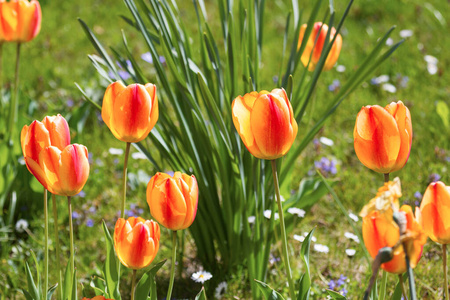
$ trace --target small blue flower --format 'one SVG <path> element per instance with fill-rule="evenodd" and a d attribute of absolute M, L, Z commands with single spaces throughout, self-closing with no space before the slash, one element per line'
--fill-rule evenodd
<path fill-rule="evenodd" d="M 337 286 L 339 287 L 345 284 L 345 279 L 346 281 L 347 277 L 343 275 L 341 275 L 337 281 Z"/>
<path fill-rule="evenodd" d="M 88 211 L 91 213 L 95 213 L 97 209 L 96 208 L 95 206 L 91 206 Z"/>
<path fill-rule="evenodd" d="M 414 194 L 414 198 L 418 199 L 416 200 L 421 200 L 423 196 L 419 191 L 416 191 Z"/>
<path fill-rule="evenodd" d="M 345 288 L 341 288 L 343 289 L 339 292 L 342 296 L 346 296 L 348 292 Z"/>
<path fill-rule="evenodd" d="M 153 61 L 152 56 L 150 52 L 147 52 L 141 55 L 141 59 L 142 59 L 147 62 L 151 64 L 153 64 Z"/>
<path fill-rule="evenodd" d="M 277 83 L 279 79 L 280 78 L 276 75 L 275 74 L 272 78 L 274 84 L 278 84 Z"/>
<path fill-rule="evenodd" d="M 73 212 L 72 213 L 72 218 L 75 219 L 79 219 L 81 217 L 79 213 L 75 211 Z"/>
<path fill-rule="evenodd" d="M 441 178 L 441 176 L 440 175 L 436 173 L 432 173 L 429 177 L 429 182 L 435 182 L 440 180 Z"/>
<path fill-rule="evenodd" d="M 87 195 L 86 194 L 83 190 L 81 191 L 76 195 L 78 196 L 82 198 L 83 198 Z"/>
<path fill-rule="evenodd" d="M 94 225 L 94 221 L 91 219 L 87 219 L 86 224 L 88 227 L 93 227 Z"/>
<path fill-rule="evenodd" d="M 161 64 L 165 64 L 166 62 L 166 60 L 164 56 L 159 56 L 159 60 Z"/>
<path fill-rule="evenodd" d="M 73 107 L 74 103 L 75 102 L 71 99 L 68 99 L 66 102 L 67 107 Z"/>
<path fill-rule="evenodd" d="M 93 162 L 93 153 L 91 152 L 88 153 L 88 158 L 89 164 L 92 164 Z"/>
<path fill-rule="evenodd" d="M 336 286 L 336 282 L 334 280 L 330 280 L 328 284 L 328 288 L 331 290 L 335 290 Z"/>
<path fill-rule="evenodd" d="M 118 73 L 120 77 L 124 80 L 126 80 L 130 78 L 132 76 L 126 71 L 122 70 L 118 70 Z"/>
<path fill-rule="evenodd" d="M 341 85 L 339 80 L 338 79 L 334 79 L 336 80 L 333 80 L 332 84 L 328 86 L 328 90 L 331 92 L 333 92 L 339 89 Z"/>

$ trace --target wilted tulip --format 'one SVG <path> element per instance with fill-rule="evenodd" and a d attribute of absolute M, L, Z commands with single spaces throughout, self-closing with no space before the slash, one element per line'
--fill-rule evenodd
<path fill-rule="evenodd" d="M 35 0 L 27 1 L 29 0 L 13 0 L 9 2 L 2 0 L 0 2 L 0 38 L 5 41 L 20 42 L 27 42 L 31 40 L 39 33 L 41 25 L 41 10 L 39 2 Z"/>
<path fill-rule="evenodd" d="M 150 132 L 158 120 L 158 104 L 155 85 L 148 83 L 144 86 L 140 84 L 132 84 L 126 87 L 121 82 L 117 81 L 109 85 L 104 95 L 102 109 L 102 116 L 103 120 L 116 138 L 122 141 L 132 143 L 138 142 L 144 139 Z"/>
<path fill-rule="evenodd" d="M 39 155 L 41 151 L 47 147 L 52 146 L 56 147 L 61 151 L 70 144 L 70 131 L 66 120 L 59 114 L 56 116 L 45 117 L 42 122 L 37 121 L 33 121 L 30 126 L 25 125 L 22 130 L 21 135 L 21 144 L 25 162 L 28 169 L 46 189 L 48 189 L 47 178 L 44 170 L 39 162 Z"/>
<path fill-rule="evenodd" d="M 429 185 L 425 192 L 420 206 L 421 216 L 421 223 L 426 234 L 435 242 L 442 244 L 450 244 L 450 186 L 446 186 L 443 182 L 437 181 L 439 182 L 434 182 Z"/>
<path fill-rule="evenodd" d="M 160 232 L 160 228 L 158 224 L 151 220 L 145 220 L 140 217 L 139 218 L 131 217 L 126 220 L 122 218 L 118 219 L 115 226 L 114 237 L 114 246 L 117 255 L 122 264 L 128 268 L 135 270 L 147 267 L 154 260 L 159 248 Z"/>
<path fill-rule="evenodd" d="M 393 102 L 384 108 L 377 105 L 363 107 L 357 116 L 354 131 L 354 147 L 358 158 L 365 166 L 379 173 L 387 174 L 401 169 L 406 163 L 409 157 L 413 134 L 412 130 L 411 117 L 409 110 L 400 100 L 397 103 Z"/>
<path fill-rule="evenodd" d="M 301 59 L 302 62 L 305 67 L 308 66 L 308 70 L 311 71 L 315 70 L 316 66 L 318 63 L 322 54 L 322 53 L 328 30 L 328 25 L 317 22 L 313 24 L 313 28 L 305 47 Z M 330 70 L 336 63 L 340 53 L 342 45 L 342 38 L 340 34 L 338 34 L 333 45 L 332 46 L 324 65 L 323 70 Z M 304 36 L 305 32 L 307 28 L 307 24 L 303 24 L 300 29 L 300 32 L 298 44 L 298 49 L 300 49 Z M 329 42 L 331 42 L 337 32 L 333 26 L 331 29 Z"/>
<path fill-rule="evenodd" d="M 44 174 L 47 180 L 48 190 L 53 194 L 65 196 L 73 196 L 79 193 L 83 188 L 88 178 L 89 174 L 88 150 L 85 146 L 77 144 L 72 144 L 64 148 L 63 151 L 53 146 L 47 147 L 40 152 L 39 157 L 39 163 Z"/>
<path fill-rule="evenodd" d="M 196 179 L 194 175 L 189 176 L 176 171 L 173 177 L 167 174 L 159 172 L 152 177 L 147 186 L 147 202 L 150 208 L 151 214 L 155 220 L 165 227 L 173 231 L 185 229 L 189 227 L 193 222 L 197 213 L 198 195 L 198 187 Z"/>
<path fill-rule="evenodd" d="M 293 114 L 292 107 L 284 89 L 275 89 L 271 92 L 265 91 L 248 93 L 243 96 L 239 96 L 235 98 L 232 104 L 232 116 L 235 127 L 245 145 L 251 154 L 260 159 L 274 160 L 285 155 L 291 147 L 297 134 L 298 126 Z"/>

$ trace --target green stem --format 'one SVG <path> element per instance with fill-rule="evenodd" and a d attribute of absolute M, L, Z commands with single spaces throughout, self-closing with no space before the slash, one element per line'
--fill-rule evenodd
<path fill-rule="evenodd" d="M 403 247 L 405 254 L 405 260 L 407 269 L 409 286 L 410 292 L 410 300 L 417 300 L 415 285 L 414 278 L 413 269 L 411 268 L 409 258 L 406 252 L 406 248 L 404 244 Z"/>
<path fill-rule="evenodd" d="M 44 188 L 44 217 L 45 221 L 44 228 L 45 241 L 44 250 L 45 254 L 44 259 L 45 270 L 44 275 L 44 294 L 46 297 L 46 294 L 48 286 L 48 256 L 49 258 L 48 251 L 48 204 L 47 189 Z"/>
<path fill-rule="evenodd" d="M 0 108 L 3 112 L 3 78 L 2 74 L 3 68 L 2 69 L 3 63 L 3 42 L 0 42 Z"/>
<path fill-rule="evenodd" d="M 380 293 L 379 298 L 380 300 L 384 300 L 386 296 L 386 292 L 387 278 L 387 273 L 384 269 L 383 271 L 382 280 L 380 289 Z"/>
<path fill-rule="evenodd" d="M 53 193 L 52 196 L 53 211 L 54 227 L 54 233 L 56 253 L 56 260 L 58 285 L 57 299 L 61 299 L 62 295 L 62 282 L 60 260 L 60 249 L 58 233 L 58 217 L 56 201 L 56 197 Z"/>
<path fill-rule="evenodd" d="M 444 278 L 444 286 L 445 300 L 449 300 L 448 284 L 447 269 L 447 255 L 446 244 L 443 244 L 442 246 L 443 256 L 443 260 Z"/>
<path fill-rule="evenodd" d="M 131 296 L 131 300 L 134 300 L 135 299 L 135 295 L 136 281 L 136 276 L 137 270 L 134 269 L 133 272 L 132 279 Z"/>
<path fill-rule="evenodd" d="M 67 197 L 68 203 L 69 215 L 69 219 L 70 237 L 70 258 L 71 270 L 71 274 L 74 274 L 75 267 L 74 264 L 74 248 L 73 229 L 72 214 L 71 197 L 69 196 Z"/>
<path fill-rule="evenodd" d="M 123 171 L 123 194 L 121 206 L 121 218 L 124 218 L 125 212 L 126 193 L 127 183 L 127 170 L 128 158 L 130 150 L 131 143 L 127 142 L 125 154 L 124 166 Z"/>
<path fill-rule="evenodd" d="M 284 218 L 279 188 L 278 176 L 277 171 L 276 160 L 271 160 L 272 170 L 274 181 L 275 191 L 277 199 L 279 217 L 280 221 L 280 226 L 282 246 L 285 267 L 289 286 L 290 295 L 291 299 L 296 299 L 295 292 L 295 285 L 292 276 L 289 261 L 287 242 Z"/>
<path fill-rule="evenodd" d="M 12 95 L 11 95 L 9 123 L 9 135 L 10 133 L 9 139 L 11 145 L 12 143 L 12 139 L 14 135 L 15 124 L 16 122 L 18 110 L 18 91 L 19 77 L 20 55 L 21 42 L 17 44 L 16 53 L 16 59 L 15 74 L 14 91 Z"/>
<path fill-rule="evenodd" d="M 384 181 L 385 183 L 389 182 L 389 176 L 390 174 L 389 173 L 385 173 L 384 176 Z"/>
<path fill-rule="evenodd" d="M 408 299 L 407 296 L 405 288 L 403 279 L 403 275 L 401 274 L 399 274 L 399 281 L 402 293 L 404 299 L 406 300 Z"/>
<path fill-rule="evenodd" d="M 181 233 L 180 241 L 181 239 L 181 241 L 178 259 L 178 277 L 181 278 L 182 278 L 183 269 L 184 269 L 183 265 L 183 261 L 185 246 L 185 232 L 184 229 Z"/>
<path fill-rule="evenodd" d="M 170 274 L 170 281 L 167 295 L 166 299 L 169 300 L 171 299 L 172 289 L 173 289 L 174 277 L 175 266 L 176 260 L 177 240 L 177 231 L 172 231 L 172 241 L 173 245 L 172 254 L 172 262 Z"/>

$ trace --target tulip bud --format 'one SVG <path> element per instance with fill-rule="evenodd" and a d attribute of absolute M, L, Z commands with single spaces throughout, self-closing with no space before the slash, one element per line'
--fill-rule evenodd
<path fill-rule="evenodd" d="M 7 2 L 3 0 L 0 3 L 0 16 L 1 20 L 0 25 L 0 39 L 5 41 L 20 42 L 26 42 L 30 41 L 39 33 L 41 25 L 41 10 L 39 2 L 35 0 L 27 1 L 29 0 L 14 0 Z"/>
<path fill-rule="evenodd" d="M 323 49 L 328 30 L 328 25 L 317 22 L 313 24 L 313 28 L 305 47 L 301 57 L 301 61 L 305 67 L 308 66 L 308 71 L 314 71 L 318 62 L 319 62 Z M 340 34 L 338 34 L 333 45 L 332 46 L 324 65 L 323 70 L 330 70 L 336 63 L 340 53 L 342 45 L 342 38 Z M 298 49 L 300 49 L 304 36 L 308 24 L 303 24 L 300 29 L 300 32 L 298 44 Z M 330 43 L 337 32 L 333 26 L 330 33 Z"/>
<path fill-rule="evenodd" d="M 160 231 L 160 227 L 156 222 L 149 220 L 145 220 L 140 217 L 139 218 L 131 217 L 126 220 L 122 218 L 119 218 L 116 223 L 114 233 L 114 246 L 117 255 L 122 264 L 128 268 L 135 270 L 144 268 L 151 264 L 155 257 L 159 249 Z"/>
<path fill-rule="evenodd" d="M 173 231 L 185 229 L 189 227 L 193 222 L 197 213 L 198 197 L 198 187 L 196 179 L 194 175 L 183 174 L 176 171 L 173 177 L 164 173 L 158 173 L 153 176 L 149 182 L 147 188 L 147 202 L 149 206 L 151 214 L 156 221 L 165 227 Z"/>
<path fill-rule="evenodd" d="M 284 89 L 275 89 L 271 92 L 265 91 L 248 93 L 243 96 L 239 96 L 235 98 L 232 104 L 232 113 L 234 125 L 244 144 L 252 155 L 261 159 L 273 160 L 283 156 L 289 151 L 297 134 L 298 126 L 293 114 L 292 107 Z"/>
<path fill-rule="evenodd" d="M 450 186 L 446 186 L 443 182 L 438 181 L 430 183 L 425 192 L 420 206 L 421 216 L 421 223 L 426 234 L 435 242 L 442 244 L 450 244 Z"/>
<path fill-rule="evenodd" d="M 412 140 L 412 128 L 410 112 L 400 100 L 399 102 L 390 104 L 383 108 L 377 105 L 363 107 L 357 116 L 354 131 L 354 146 L 356 154 L 360 161 L 367 167 L 377 172 L 385 174 L 400 170 L 406 163 L 409 157 Z"/>
<path fill-rule="evenodd" d="M 155 85 L 148 83 L 144 86 L 140 84 L 132 84 L 126 87 L 118 81 L 109 85 L 104 95 L 102 109 L 102 119 L 116 138 L 122 141 L 133 143 L 138 142 L 146 138 L 157 121 L 159 112 Z"/>

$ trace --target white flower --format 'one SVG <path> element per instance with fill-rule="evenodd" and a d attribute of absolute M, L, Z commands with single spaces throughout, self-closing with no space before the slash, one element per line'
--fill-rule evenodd
<path fill-rule="evenodd" d="M 345 72 L 346 68 L 345 66 L 341 65 L 337 65 L 336 67 L 336 71 L 341 73 Z"/>
<path fill-rule="evenodd" d="M 438 69 L 437 65 L 433 64 L 429 64 L 431 63 L 427 64 L 427 69 L 429 73 L 429 74 L 433 75 L 437 73 Z"/>
<path fill-rule="evenodd" d="M 303 242 L 305 238 L 304 236 L 300 235 L 298 235 L 294 234 L 293 236 L 294 240 L 301 242 Z"/>
<path fill-rule="evenodd" d="M 264 213 L 264 217 L 268 219 L 272 218 L 271 217 L 271 213 L 272 214 L 271 210 L 265 210 Z M 277 213 L 275 213 L 275 220 L 278 220 L 279 218 L 279 214 Z"/>
<path fill-rule="evenodd" d="M 193 273 L 191 277 L 192 280 L 198 283 L 203 283 L 209 280 L 213 277 L 212 274 L 206 271 L 200 271 Z"/>
<path fill-rule="evenodd" d="M 15 227 L 15 229 L 16 231 L 21 233 L 27 230 L 29 225 L 27 221 L 23 219 L 19 219 L 16 224 Z"/>
<path fill-rule="evenodd" d="M 389 83 L 385 83 L 382 85 L 382 89 L 386 91 L 391 93 L 395 93 L 397 90 L 395 86 Z"/>
<path fill-rule="evenodd" d="M 425 54 L 424 59 L 427 63 L 433 64 L 437 64 L 438 63 L 438 59 L 435 57 L 430 55 L 426 55 Z"/>
<path fill-rule="evenodd" d="M 26 164 L 25 160 L 23 156 L 21 156 L 18 160 L 19 164 L 21 165 L 25 165 Z"/>
<path fill-rule="evenodd" d="M 305 211 L 302 209 L 294 207 L 292 207 L 288 209 L 287 212 L 293 215 L 297 215 L 299 217 L 303 218 L 305 215 Z"/>
<path fill-rule="evenodd" d="M 350 257 L 353 257 L 355 255 L 356 251 L 355 249 L 347 249 L 345 250 L 346 254 Z"/>
<path fill-rule="evenodd" d="M 328 253 L 330 248 L 325 245 L 319 244 L 315 244 L 314 246 L 314 250 L 318 252 L 324 253 Z"/>
<path fill-rule="evenodd" d="M 116 148 L 109 148 L 108 152 L 112 155 L 122 155 L 124 151 L 122 150 L 124 149 Z"/>
<path fill-rule="evenodd" d="M 394 42 L 392 38 L 388 38 L 386 41 L 386 44 L 387 46 L 391 46 L 395 43 Z"/>
<path fill-rule="evenodd" d="M 215 298 L 217 299 L 221 299 L 223 297 L 227 290 L 228 284 L 227 286 L 227 282 L 224 281 L 220 283 L 219 284 L 215 290 Z"/>
<path fill-rule="evenodd" d="M 324 137 L 320 137 L 319 140 L 321 143 L 327 146 L 331 146 L 330 147 L 334 145 L 333 139 L 332 141 L 331 139 Z"/>
<path fill-rule="evenodd" d="M 426 55 L 425 54 L 424 59 L 427 63 L 427 68 L 428 72 L 432 75 L 436 74 L 438 70 L 437 63 L 438 63 L 438 59 L 437 58 L 430 55 Z"/>
<path fill-rule="evenodd" d="M 400 37 L 405 38 L 411 37 L 413 35 L 413 31 L 408 29 L 404 29 L 406 30 L 401 30 L 399 34 L 400 34 Z"/>
<path fill-rule="evenodd" d="M 352 213 L 349 213 L 348 215 L 354 222 L 358 222 L 359 220 L 358 216 Z"/>
<path fill-rule="evenodd" d="M 131 157 L 136 160 L 139 159 L 147 159 L 147 157 L 145 156 L 146 155 L 140 152 L 135 152 L 131 154 Z"/>
<path fill-rule="evenodd" d="M 249 216 L 248 219 L 248 223 L 253 224 L 255 223 L 256 217 L 254 216 Z"/>
<path fill-rule="evenodd" d="M 357 235 L 354 234 L 349 232 L 345 232 L 344 235 L 347 238 L 353 240 L 358 243 L 360 243 L 360 241 Z"/>

